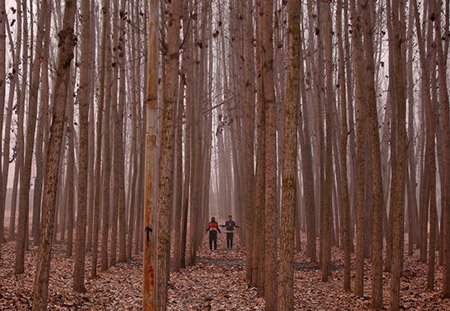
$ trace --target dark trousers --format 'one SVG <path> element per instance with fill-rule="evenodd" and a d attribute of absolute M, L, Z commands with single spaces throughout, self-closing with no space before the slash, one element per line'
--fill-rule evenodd
<path fill-rule="evenodd" d="M 210 250 L 216 250 L 217 248 L 217 231 L 210 231 L 209 234 L 209 240 Z"/>
<path fill-rule="evenodd" d="M 232 249 L 233 245 L 233 232 L 228 232 L 227 235 L 227 247 L 228 249 Z"/>

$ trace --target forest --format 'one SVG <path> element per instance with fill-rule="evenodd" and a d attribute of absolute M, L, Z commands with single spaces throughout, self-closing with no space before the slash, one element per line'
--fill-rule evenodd
<path fill-rule="evenodd" d="M 450 126 L 449 93 L 450 0 L 0 0 L 0 310 L 386 310 L 450 310 Z"/>

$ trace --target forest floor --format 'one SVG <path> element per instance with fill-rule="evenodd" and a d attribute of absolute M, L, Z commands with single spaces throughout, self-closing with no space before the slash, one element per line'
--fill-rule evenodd
<path fill-rule="evenodd" d="M 257 295 L 256 289 L 248 287 L 245 281 L 245 255 L 236 236 L 236 249 L 226 250 L 225 233 L 219 236 L 218 251 L 209 252 L 206 234 L 198 255 L 196 264 L 171 275 L 169 287 L 169 303 L 168 310 L 240 310 L 264 310 L 264 300 Z M 87 294 L 80 294 L 72 292 L 72 276 L 74 260 L 65 256 L 65 243 L 55 243 L 53 254 L 49 293 L 49 310 L 141 310 L 142 260 L 136 260 L 126 263 L 120 263 L 105 272 L 100 272 L 97 278 L 86 277 Z M 332 274 L 329 282 L 325 283 L 320 280 L 321 275 L 317 265 L 309 263 L 304 253 L 300 252 L 296 258 L 295 287 L 295 310 L 367 310 L 370 305 L 370 264 L 366 261 L 365 286 L 366 297 L 359 298 L 342 290 L 342 264 L 340 251 L 333 250 Z M 36 254 L 37 248 L 30 243 L 30 248 L 27 252 L 25 267 L 25 274 L 18 276 L 14 274 L 14 241 L 2 245 L 0 265 L 0 310 L 27 310 L 31 308 Z M 442 279 L 442 267 L 438 267 L 436 273 L 436 290 L 430 292 L 425 289 L 427 265 L 417 262 L 418 255 L 414 253 L 413 257 L 405 256 L 404 273 L 401 286 L 401 310 L 450 310 L 450 300 L 443 300 L 440 294 Z M 383 275 L 384 287 L 384 303 L 387 310 L 389 273 Z M 90 274 L 91 258 L 88 254 L 86 262 L 86 275 Z"/>

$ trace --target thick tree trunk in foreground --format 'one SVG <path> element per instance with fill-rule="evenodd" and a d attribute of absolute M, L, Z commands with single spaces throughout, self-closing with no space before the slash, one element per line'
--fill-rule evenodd
<path fill-rule="evenodd" d="M 164 68 L 163 109 L 162 114 L 161 151 L 159 161 L 158 190 L 157 204 L 158 208 L 158 264 L 157 269 L 159 277 L 157 279 L 157 293 L 158 305 L 161 310 L 165 310 L 168 298 L 168 285 L 170 269 L 170 248 L 171 226 L 171 213 L 173 204 L 174 162 L 175 115 L 175 111 L 177 95 L 177 87 L 179 64 L 179 30 L 182 4 L 181 0 L 170 1 L 172 2 L 167 1 L 165 9 L 167 13 L 166 18 L 167 35 L 166 50 L 163 54 Z"/>
<path fill-rule="evenodd" d="M 382 258 L 383 242 L 382 212 L 384 207 L 383 190 L 381 165 L 379 129 L 377 110 L 376 89 L 374 78 L 375 76 L 375 70 L 373 40 L 373 27 L 372 17 L 375 11 L 375 4 L 371 1 L 362 1 L 361 5 L 363 22 L 362 26 L 364 37 L 364 45 L 365 87 L 364 94 L 366 98 L 367 106 L 367 131 L 370 143 L 370 168 L 372 176 L 371 188 L 372 216 L 371 220 L 372 226 L 371 253 L 373 277 L 372 282 L 372 308 L 382 308 L 382 278 L 383 262 Z"/>
<path fill-rule="evenodd" d="M 63 136 L 67 98 L 72 94 L 67 94 L 71 64 L 74 55 L 73 50 L 76 43 L 76 38 L 74 34 L 74 27 L 76 8 L 76 1 L 65 1 L 64 23 L 64 27 L 59 35 L 59 45 L 57 61 L 57 74 L 53 90 L 53 118 L 50 133 L 50 138 L 46 164 L 46 174 L 44 184 L 43 211 L 43 219 L 41 229 L 41 234 L 37 260 L 37 265 L 33 293 L 33 310 L 37 310 L 42 311 L 47 309 L 47 299 L 51 254 L 51 250 L 53 239 L 54 222 L 56 203 L 56 198 L 60 164 Z"/>
<path fill-rule="evenodd" d="M 366 102 L 364 96 L 364 70 L 363 72 L 364 57 L 362 45 L 361 15 L 357 10 L 354 0 L 350 0 L 351 16 L 351 20 L 353 28 L 352 33 L 352 37 L 354 73 L 356 100 L 356 157 L 355 194 L 356 225 L 355 260 L 355 294 L 362 297 L 364 294 L 364 259 L 363 255 L 364 231 L 364 157 L 365 126 L 366 118 Z"/>
<path fill-rule="evenodd" d="M 295 212 L 297 201 L 296 191 L 297 187 L 297 118 L 299 97 L 299 70 L 300 30 L 300 2 L 296 0 L 289 0 L 288 5 L 288 73 L 286 91 L 286 99 L 284 115 L 283 167 L 282 168 L 282 187 L 281 220 L 282 224 L 280 235 L 280 260 L 279 264 L 277 310 L 293 310 L 294 306 L 294 271 L 293 267 L 294 259 L 294 244 Z"/>
<path fill-rule="evenodd" d="M 396 158 L 394 160 L 392 169 L 396 171 L 395 178 L 392 182 L 394 191 L 391 200 L 392 218 L 390 221 L 392 228 L 392 274 L 390 282 L 390 310 L 398 310 L 400 305 L 400 279 L 402 272 L 403 255 L 404 245 L 404 214 L 405 192 L 406 162 L 407 157 L 406 144 L 406 98 L 404 88 L 404 80 L 403 63 L 402 42 L 404 42 L 403 30 L 404 28 L 403 6 L 399 0 L 393 0 L 391 16 L 393 23 L 393 54 L 395 92 L 396 118 L 395 122 L 396 132 Z"/>
<path fill-rule="evenodd" d="M 155 196 L 156 182 L 156 163 L 155 159 L 156 147 L 156 122 L 158 71 L 158 21 L 159 17 L 158 10 L 159 8 L 157 0 L 150 0 L 149 7 L 148 44 L 148 78 L 146 106 L 145 133 L 145 153 L 144 198 L 144 227 L 142 232 L 144 244 L 143 264 L 144 268 L 143 285 L 143 309 L 146 311 L 158 310 L 156 291 L 157 278 L 156 269 L 156 257 L 157 253 L 156 246 L 156 200 Z"/>
<path fill-rule="evenodd" d="M 437 52 L 438 71 L 439 93 L 439 103 L 442 128 L 442 132 L 444 153 L 444 169 L 442 173 L 444 174 L 444 185 L 441 185 L 441 189 L 444 188 L 442 200 L 444 201 L 442 214 L 443 234 L 443 263 L 444 269 L 443 284 L 443 288 L 442 292 L 444 297 L 450 298 L 450 192 L 449 188 L 450 184 L 450 129 L 449 102 L 447 66 L 447 58 L 449 40 L 448 36 L 442 35 L 448 32 L 449 24 L 449 3 L 447 0 L 446 14 L 445 31 L 441 31 L 441 10 L 440 1 L 435 0 L 435 5 L 437 18 L 435 22 L 435 41 Z"/>
<path fill-rule="evenodd" d="M 265 266 L 264 296 L 266 303 L 266 310 L 270 311 L 276 309 L 277 301 L 277 236 L 277 210 L 276 198 L 277 172 L 276 149 L 276 106 L 274 88 L 273 55 L 273 0 L 264 0 L 262 4 L 263 8 L 261 22 L 261 35 L 263 51 L 262 69 L 263 83 L 263 99 L 265 106 L 265 115 L 266 119 L 265 128 L 266 141 L 265 166 L 266 173 L 265 178 Z"/>

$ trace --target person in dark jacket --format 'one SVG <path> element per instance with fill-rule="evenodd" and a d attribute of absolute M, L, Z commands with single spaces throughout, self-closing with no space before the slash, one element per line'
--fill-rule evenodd
<path fill-rule="evenodd" d="M 230 214 L 228 217 L 229 218 L 226 222 L 225 225 L 220 226 L 226 228 L 227 238 L 227 247 L 228 249 L 232 249 L 233 245 L 233 240 L 234 230 L 235 228 L 239 228 L 239 225 L 238 227 Z"/>
<path fill-rule="evenodd" d="M 208 225 L 208 229 L 205 231 L 209 232 L 209 240 L 210 250 L 212 251 L 217 249 L 217 232 L 221 233 L 218 223 L 216 222 L 214 216 L 213 218 L 212 216 L 211 221 Z"/>

